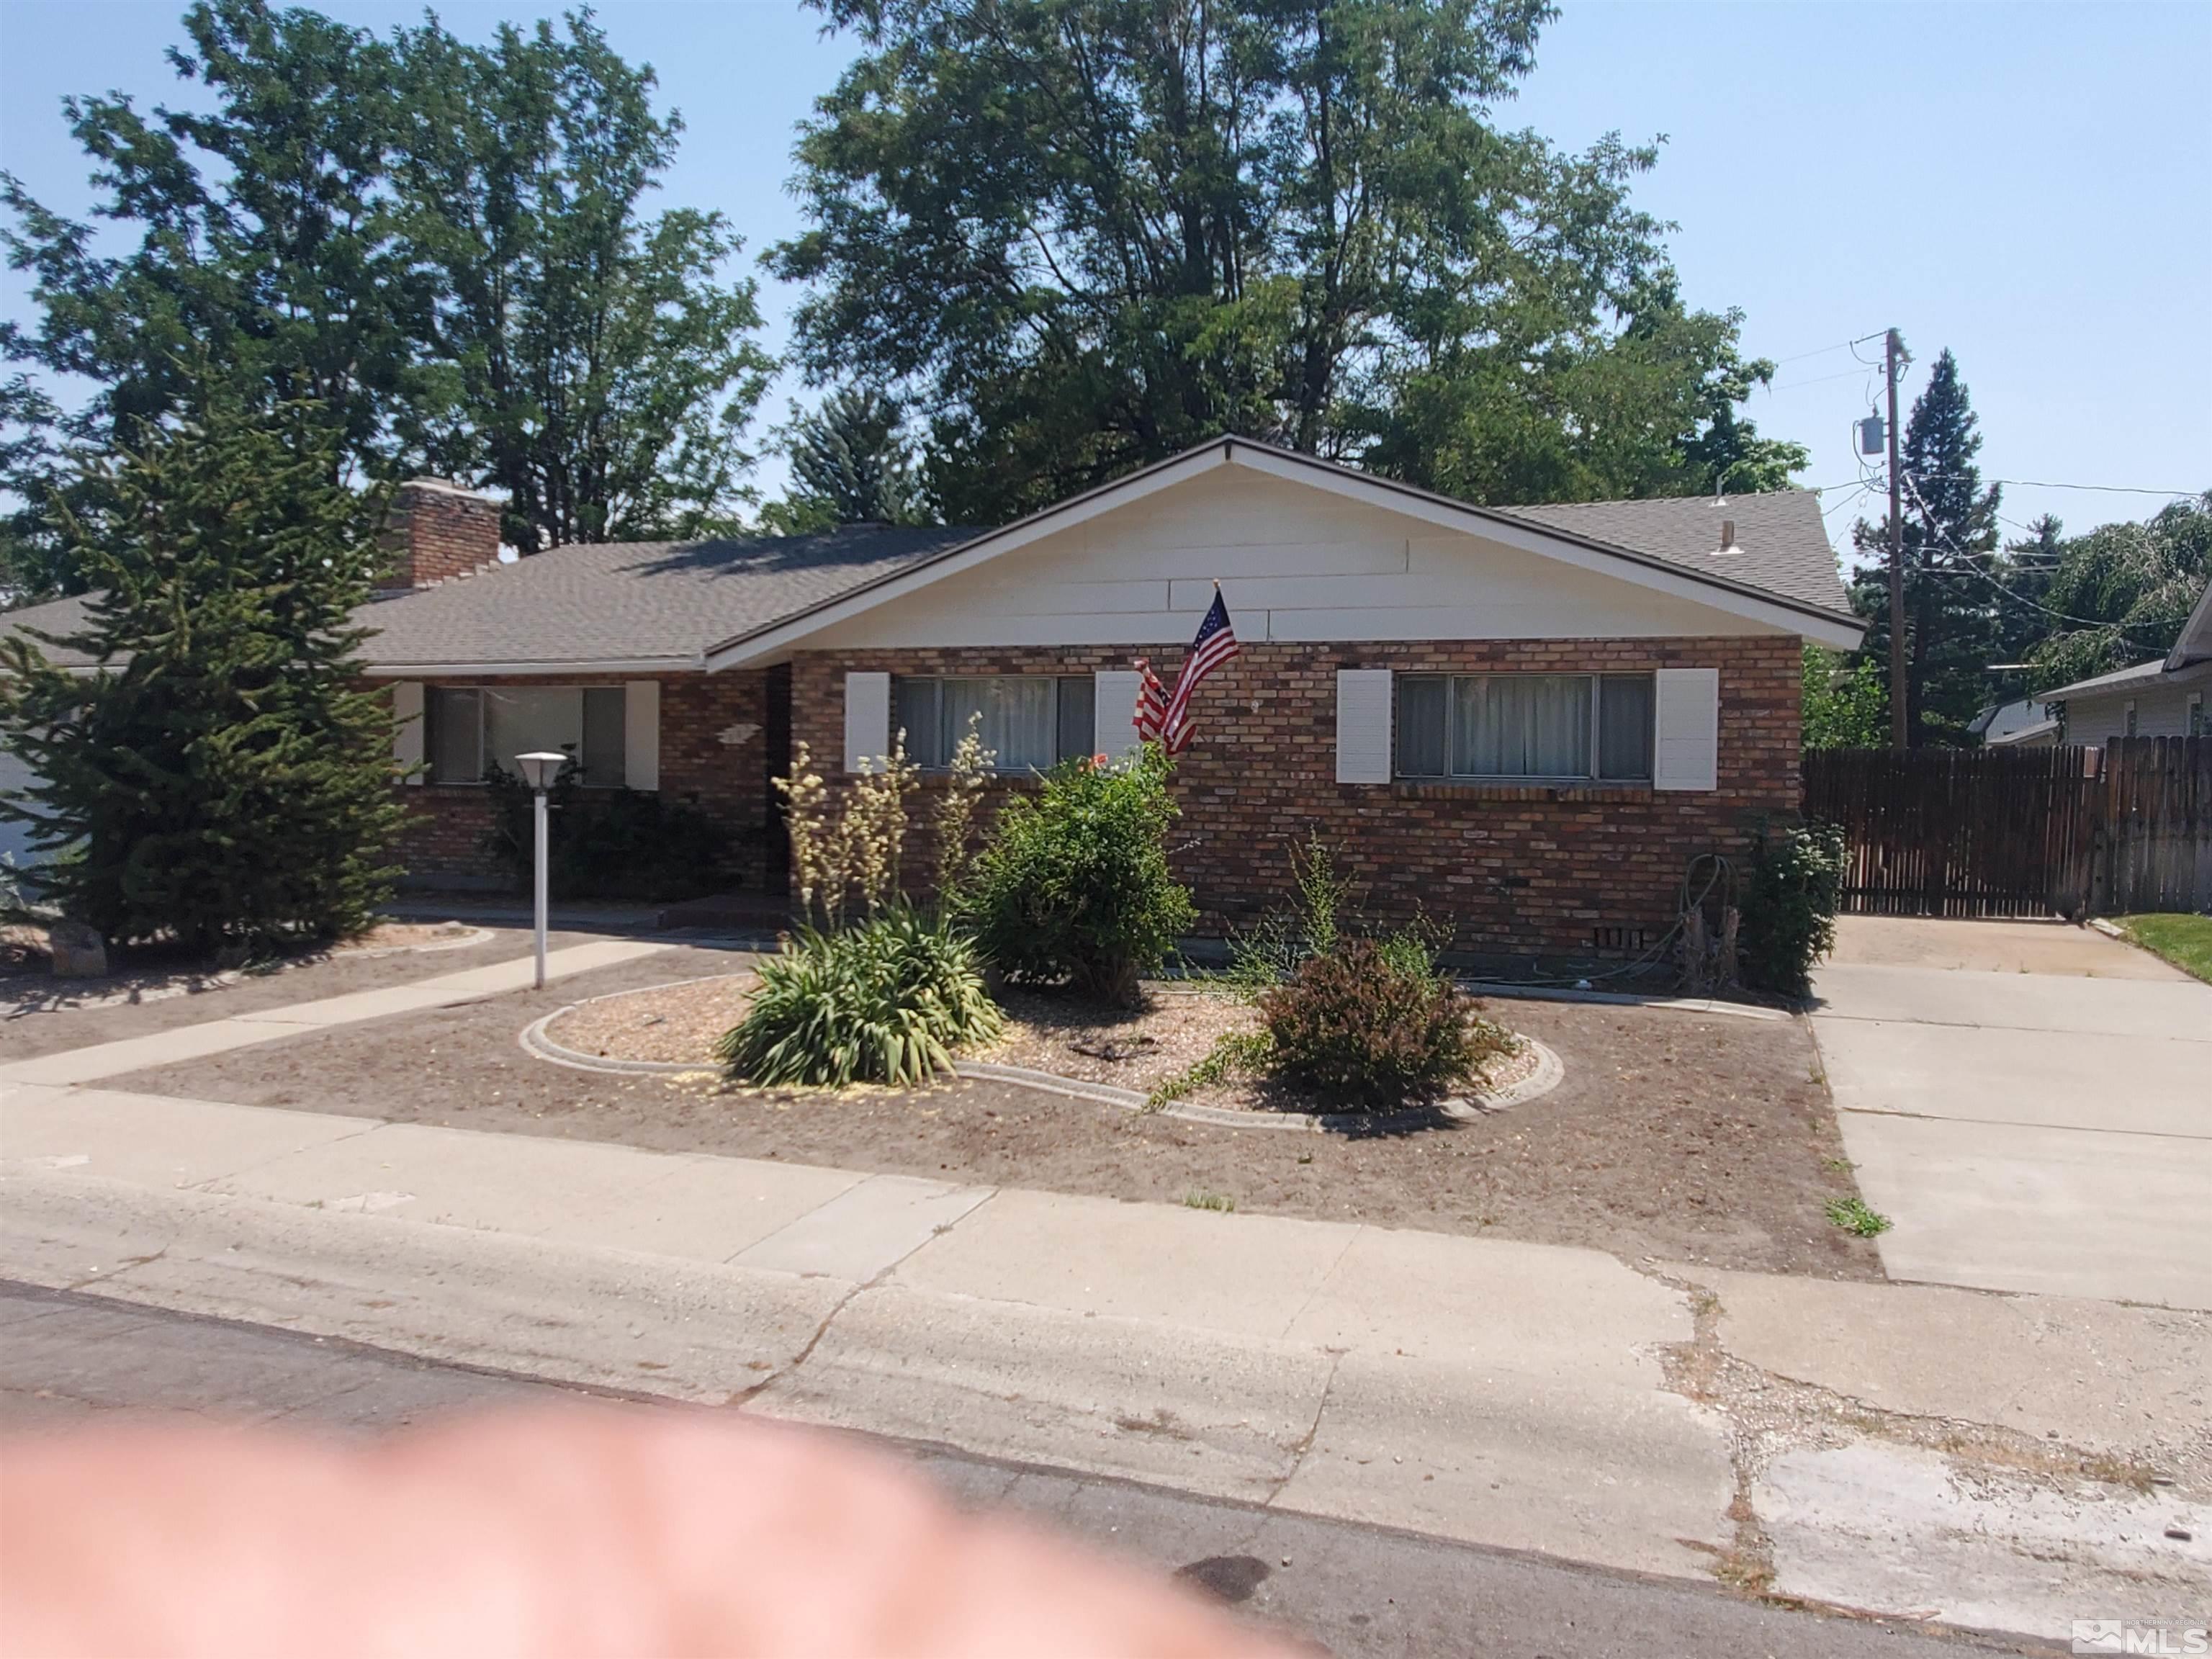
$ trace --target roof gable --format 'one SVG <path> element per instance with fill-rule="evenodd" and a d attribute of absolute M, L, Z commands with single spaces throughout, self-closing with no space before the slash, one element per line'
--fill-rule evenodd
<path fill-rule="evenodd" d="M 770 660 L 796 647 L 845 642 L 854 618 L 1040 544 L 1066 545 L 1072 535 L 1225 471 L 1293 489 L 1303 504 L 1331 495 L 1369 514 L 1391 514 L 1409 549 L 1419 538 L 1457 538 L 1525 556 L 1699 607 L 1701 617 L 1722 616 L 1843 646 L 1856 643 L 1863 627 L 1851 614 L 1821 529 L 1817 499 L 1805 491 L 1712 501 L 1619 503 L 1588 526 L 1541 518 L 1547 509 L 1481 509 L 1292 452 L 1234 438 L 1213 442 L 872 580 L 801 615 L 732 638 L 708 654 L 710 668 Z M 1100 593 L 1105 614 L 1085 620 L 1082 641 L 1104 629 L 1115 642 L 1165 638 L 1157 611 L 1185 609 L 1182 595 L 1164 594 L 1160 603 Z M 1739 552 L 1718 552 L 1721 520 L 1735 517 Z M 1265 531 L 1285 555 L 1297 528 Z M 1133 560 L 1127 577 L 1165 574 Z M 1635 535 L 1638 544 L 1628 546 L 1591 532 Z M 1117 586 L 1112 569 L 1092 571 L 1101 583 Z M 1176 574 L 1194 578 L 1219 574 L 1194 568 Z M 1306 504 L 1306 519 L 1322 516 Z"/>

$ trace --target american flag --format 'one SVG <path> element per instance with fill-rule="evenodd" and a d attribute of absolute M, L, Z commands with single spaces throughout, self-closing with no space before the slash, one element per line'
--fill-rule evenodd
<path fill-rule="evenodd" d="M 1132 721 L 1141 742 L 1160 740 L 1166 716 L 1167 694 L 1147 659 L 1139 657 L 1133 665 L 1139 677 L 1139 687 Z"/>
<path fill-rule="evenodd" d="M 1188 745 L 1194 731 L 1189 718 L 1189 703 L 1202 679 L 1241 651 L 1222 596 L 1217 585 L 1212 604 L 1195 635 L 1166 708 L 1161 738 L 1169 755 L 1179 755 Z"/>

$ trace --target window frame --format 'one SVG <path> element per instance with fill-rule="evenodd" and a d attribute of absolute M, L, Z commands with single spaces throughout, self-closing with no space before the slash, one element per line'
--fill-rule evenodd
<path fill-rule="evenodd" d="M 1096 752 L 1096 675 L 1091 672 L 1054 673 L 894 673 L 890 676 L 890 737 L 901 742 L 909 762 L 926 775 L 943 775 L 950 771 L 950 753 L 942 761 L 925 762 L 916 757 L 915 735 L 901 723 L 900 705 L 903 687 L 924 684 L 938 688 L 950 682 L 1020 682 L 1044 680 L 1051 685 L 1049 723 L 1054 732 L 1054 765 Z M 1091 728 L 1079 748 L 1061 753 L 1065 735 L 1061 729 L 1063 688 L 1070 681 L 1083 682 L 1093 700 Z M 1031 765 L 1001 765 L 995 761 L 987 770 L 987 775 L 1013 777 L 1041 774 L 1042 769 Z M 939 689 L 933 707 L 934 718 L 942 720 L 942 689 Z"/>
<path fill-rule="evenodd" d="M 1583 671 L 1445 670 L 1396 672 L 1392 679 L 1390 756 L 1393 782 L 1478 787 L 1654 788 L 1656 763 L 1657 676 L 1652 670 Z M 1456 683 L 1462 680 L 1532 678 L 1581 679 L 1589 683 L 1588 772 L 1577 774 L 1462 773 L 1450 770 L 1455 749 Z M 1608 679 L 1639 679 L 1647 690 L 1643 775 L 1639 776 L 1611 776 L 1602 773 L 1604 683 Z M 1414 773 L 1403 770 L 1401 718 L 1402 684 L 1408 680 L 1441 682 L 1443 686 L 1443 772 Z"/>
<path fill-rule="evenodd" d="M 571 757 L 585 772 L 576 787 L 593 790 L 618 790 L 629 787 L 627 763 L 629 687 L 626 684 L 614 685 L 563 683 L 517 686 L 482 684 L 428 683 L 424 685 L 423 783 L 430 787 L 449 788 L 483 788 L 489 787 L 488 769 L 501 758 L 490 753 L 489 733 L 491 697 L 517 690 L 549 692 L 573 691 L 577 696 L 577 753 Z M 479 775 L 473 779 L 441 777 L 434 771 L 443 720 L 438 711 L 446 696 L 459 692 L 471 696 L 476 714 L 475 745 Z M 584 744 L 589 725 L 586 698 L 594 693 L 615 695 L 622 700 L 623 745 L 615 770 L 622 775 L 609 780 L 592 777 L 592 764 Z"/>

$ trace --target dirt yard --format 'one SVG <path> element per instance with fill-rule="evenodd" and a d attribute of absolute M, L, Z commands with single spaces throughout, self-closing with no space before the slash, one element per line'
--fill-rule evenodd
<path fill-rule="evenodd" d="M 1828 1223 L 1825 1202 L 1853 1191 L 1804 1024 L 1643 1008 L 1515 1001 L 1491 1005 L 1492 1015 L 1552 1046 L 1565 1061 L 1565 1082 L 1548 1095 L 1473 1123 L 1397 1134 L 1345 1135 L 1203 1125 L 1058 1097 L 1012 1085 L 963 1081 L 915 1093 L 865 1088 L 830 1095 L 725 1090 L 712 1076 L 599 1076 L 533 1060 L 515 1041 L 530 1020 L 586 997 L 741 969 L 748 957 L 682 947 L 532 993 L 322 1033 L 111 1079 L 117 1089 L 890 1172 L 1158 1201 L 1229 1201 L 1238 1209 L 1593 1247 L 1637 1258 L 1855 1278 L 1881 1277 L 1874 1247 Z"/>

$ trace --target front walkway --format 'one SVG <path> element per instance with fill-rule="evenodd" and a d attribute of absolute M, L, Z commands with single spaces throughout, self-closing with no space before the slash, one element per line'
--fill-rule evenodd
<path fill-rule="evenodd" d="M 1895 1279 L 2212 1310 L 2212 988 L 2104 934 L 2055 923 L 1844 916 L 1834 958 L 1816 973 L 1814 1026 L 1862 1193 L 1896 1224 L 1877 1242 L 1887 1272 Z"/>

